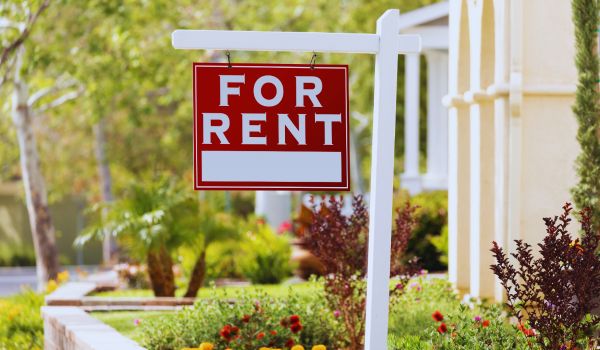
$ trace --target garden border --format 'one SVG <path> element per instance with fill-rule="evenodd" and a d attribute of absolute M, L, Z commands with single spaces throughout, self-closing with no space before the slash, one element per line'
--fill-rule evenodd
<path fill-rule="evenodd" d="M 107 289 L 106 284 L 91 281 L 87 282 L 67 282 L 45 298 L 46 305 L 41 308 L 42 317 L 44 321 L 44 350 L 78 349 L 87 350 L 141 350 L 145 349 L 131 339 L 126 337 L 108 325 L 88 314 L 91 311 L 155 311 L 178 310 L 194 304 L 195 298 L 176 298 L 164 297 L 158 298 L 150 297 L 146 298 L 132 297 L 111 298 L 105 297 L 87 297 L 90 293 Z"/>
<path fill-rule="evenodd" d="M 51 350 L 75 349 L 82 350 L 143 350 L 145 349 L 134 341 L 124 336 L 108 325 L 93 317 L 83 310 L 77 307 L 51 306 L 44 306 L 41 311 L 44 322 L 44 350 Z"/>

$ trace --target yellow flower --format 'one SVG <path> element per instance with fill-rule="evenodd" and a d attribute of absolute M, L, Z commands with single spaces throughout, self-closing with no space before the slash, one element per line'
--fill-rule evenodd
<path fill-rule="evenodd" d="M 326 347 L 323 345 L 317 345 L 313 346 L 312 350 L 326 350 Z"/>
<path fill-rule="evenodd" d="M 205 343 L 201 343 L 199 347 L 200 350 L 212 350 L 214 349 L 214 345 L 212 343 L 204 342 Z"/>
<path fill-rule="evenodd" d="M 49 280 L 46 287 L 46 291 L 47 293 L 51 293 L 55 291 L 57 289 L 58 285 L 55 280 Z"/>
<path fill-rule="evenodd" d="M 69 272 L 65 270 L 65 271 L 58 273 L 57 278 L 58 283 L 61 284 L 68 281 L 70 277 Z"/>
<path fill-rule="evenodd" d="M 12 307 L 8 313 L 8 315 L 7 317 L 9 321 L 11 321 L 13 320 L 20 314 L 21 310 L 18 306 L 14 306 L 16 307 Z"/>
<path fill-rule="evenodd" d="M 296 345 L 292 347 L 291 350 L 305 350 L 303 346 L 301 345 Z"/>

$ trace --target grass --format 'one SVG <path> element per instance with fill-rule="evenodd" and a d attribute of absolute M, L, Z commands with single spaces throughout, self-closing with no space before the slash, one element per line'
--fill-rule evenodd
<path fill-rule="evenodd" d="M 89 314 L 96 318 L 114 328 L 120 333 L 125 336 L 128 337 L 137 342 L 141 340 L 141 335 L 139 331 L 139 327 L 135 324 L 135 320 L 139 320 L 139 322 L 146 322 L 152 319 L 171 313 L 173 311 L 114 311 L 112 312 L 93 312 Z"/>
<path fill-rule="evenodd" d="M 243 290 L 249 292 L 262 291 L 270 295 L 277 297 L 286 297 L 290 288 L 297 294 L 301 296 L 311 294 L 314 290 L 314 284 L 306 283 L 291 284 L 269 285 L 232 286 L 222 287 L 209 287 L 201 288 L 198 293 L 198 298 L 225 298 L 235 296 L 236 292 Z M 95 293 L 93 296 L 102 297 L 111 297 L 115 298 L 122 297 L 153 297 L 152 291 L 148 289 L 138 289 L 136 290 L 119 290 Z M 176 291 L 176 296 L 182 297 L 185 291 L 182 287 Z"/>

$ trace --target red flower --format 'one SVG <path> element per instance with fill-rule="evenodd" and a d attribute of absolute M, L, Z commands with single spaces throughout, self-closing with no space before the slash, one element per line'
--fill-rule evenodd
<path fill-rule="evenodd" d="M 536 335 L 534 329 L 528 329 L 521 323 L 519 323 L 517 327 L 525 336 L 529 337 L 533 337 Z"/>
<path fill-rule="evenodd" d="M 482 323 L 483 328 L 485 328 L 489 326 L 490 325 L 490 321 L 488 320 L 484 320 Z"/>
<path fill-rule="evenodd" d="M 300 322 L 300 317 L 297 315 L 293 315 L 291 316 L 290 317 L 290 323 L 293 324 L 291 325 L 296 324 Z"/>
<path fill-rule="evenodd" d="M 441 334 L 442 334 L 447 332 L 447 327 L 443 321 L 437 329 L 437 331 Z"/>
<path fill-rule="evenodd" d="M 297 333 L 301 331 L 303 327 L 302 326 L 299 322 L 298 323 L 292 324 L 290 328 L 290 329 L 293 333 Z"/>
<path fill-rule="evenodd" d="M 291 223 L 289 221 L 285 221 L 281 223 L 278 228 L 277 231 L 278 234 L 282 234 L 286 232 L 291 231 L 292 227 Z"/>
<path fill-rule="evenodd" d="M 294 345 L 295 344 L 293 338 L 292 340 L 291 338 L 287 340 L 285 344 L 285 347 L 290 348 L 292 348 Z"/>
<path fill-rule="evenodd" d="M 259 340 L 263 339 L 265 337 L 265 333 L 263 332 L 259 332 L 256 337 Z"/>
<path fill-rule="evenodd" d="M 283 327 L 287 328 L 289 324 L 288 320 L 287 318 L 283 318 L 280 322 L 280 325 Z"/>
<path fill-rule="evenodd" d="M 276 330 L 272 330 L 271 329 L 270 334 L 274 336 L 277 335 L 277 331 Z"/>
<path fill-rule="evenodd" d="M 230 341 L 232 336 L 232 327 L 229 325 L 225 325 L 220 331 L 220 333 L 221 337 L 225 339 L 226 341 Z"/>
<path fill-rule="evenodd" d="M 250 321 L 251 316 L 249 315 L 244 315 L 242 319 L 241 320 L 242 322 L 247 323 Z"/>
<path fill-rule="evenodd" d="M 439 322 L 443 321 L 444 317 L 441 313 L 441 312 L 436 310 L 432 315 L 432 317 L 435 321 Z"/>

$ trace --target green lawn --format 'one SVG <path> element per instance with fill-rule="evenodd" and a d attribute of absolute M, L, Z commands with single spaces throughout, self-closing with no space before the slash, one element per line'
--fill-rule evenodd
<path fill-rule="evenodd" d="M 89 314 L 119 331 L 123 335 L 132 339 L 139 343 L 141 334 L 139 334 L 137 325 L 136 324 L 136 319 L 141 323 L 150 320 L 172 312 L 173 311 L 114 311 L 110 312 L 93 312 Z"/>
<path fill-rule="evenodd" d="M 273 285 L 252 285 L 248 286 L 208 287 L 202 288 L 198 293 L 198 298 L 222 298 L 235 297 L 236 293 L 243 290 L 249 292 L 262 291 L 270 295 L 280 297 L 284 297 L 288 295 L 288 291 L 292 288 L 296 294 L 301 295 L 310 294 L 314 291 L 315 285 L 308 282 L 304 282 L 306 283 Z M 137 289 L 135 290 L 120 290 L 96 293 L 92 296 L 107 297 L 152 297 L 153 295 L 152 291 L 148 289 Z M 182 288 L 177 290 L 176 295 L 181 297 L 186 291 Z"/>

